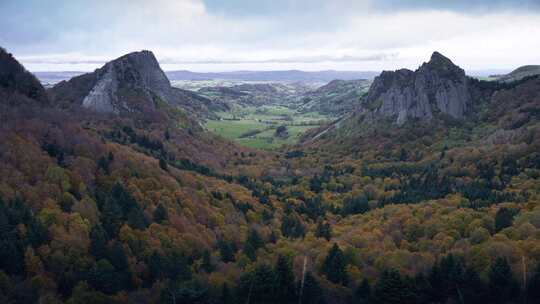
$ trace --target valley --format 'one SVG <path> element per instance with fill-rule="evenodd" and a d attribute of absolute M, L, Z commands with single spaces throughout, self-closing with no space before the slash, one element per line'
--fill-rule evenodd
<path fill-rule="evenodd" d="M 438 51 L 416 68 L 383 72 L 374 78 L 321 81 L 233 80 L 214 79 L 171 81 L 151 51 L 133 52 L 109 61 L 99 69 L 63 80 L 46 89 L 13 55 L 0 48 L 0 301 L 7 303 L 269 303 L 469 303 L 515 303 L 525 298 L 535 304 L 540 286 L 540 76 L 532 74 L 510 82 L 473 78 Z"/>

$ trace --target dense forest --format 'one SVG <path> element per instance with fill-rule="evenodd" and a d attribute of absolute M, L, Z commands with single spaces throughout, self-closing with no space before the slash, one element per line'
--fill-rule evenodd
<path fill-rule="evenodd" d="M 412 121 L 398 127 L 384 121 L 364 128 L 350 121 L 335 133 L 272 153 L 238 146 L 204 131 L 188 113 L 165 103 L 158 103 L 155 109 L 124 115 L 95 113 L 78 105 L 56 106 L 20 65 L 0 66 L 0 299 L 2 303 L 476 303 L 540 303 L 540 78 L 532 77 L 513 84 L 496 85 L 481 82 L 475 117 L 460 121 L 444 118 L 424 122 Z"/>

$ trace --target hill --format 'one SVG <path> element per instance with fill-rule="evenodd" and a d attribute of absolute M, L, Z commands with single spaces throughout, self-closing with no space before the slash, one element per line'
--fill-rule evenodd
<path fill-rule="evenodd" d="M 527 77 L 538 75 L 540 75 L 540 66 L 538 65 L 526 65 L 528 66 L 524 66 L 520 67 L 513 71 L 505 75 L 498 75 L 495 77 L 497 81 L 504 82 L 512 82 L 520 80 Z"/>
<path fill-rule="evenodd" d="M 9 303 L 298 303 L 474 303 L 485 301 L 494 303 L 537 302 L 540 278 L 540 153 L 540 78 L 534 77 L 508 84 L 463 78 L 460 70 L 439 54 L 417 71 L 390 74 L 373 83 L 368 95 L 392 106 L 394 97 L 407 102 L 414 92 L 433 114 L 415 116 L 416 103 L 407 104 L 404 122 L 376 107 L 366 109 L 363 100 L 357 112 L 343 118 L 325 133 L 308 142 L 273 153 L 241 147 L 205 132 L 183 106 L 169 100 L 153 105 L 151 96 L 169 91 L 153 84 L 152 74 L 134 72 L 128 58 L 129 73 L 117 74 L 119 80 L 131 75 L 135 81 L 127 80 L 140 105 L 111 88 L 114 98 L 105 99 L 115 111 L 106 112 L 83 106 L 86 96 L 102 78 L 68 80 L 76 95 L 57 95 L 48 107 L 38 102 L 1 101 L 0 148 L 0 302 Z M 456 91 L 469 93 L 464 101 L 452 93 Z M 290 130 L 278 128 L 274 133 L 285 137 Z M 33 100 L 31 95 L 18 94 L 20 98 Z M 65 103 L 67 107 L 52 106 Z"/>
<path fill-rule="evenodd" d="M 42 104 L 47 103 L 48 99 L 45 90 L 35 76 L 30 73 L 9 53 L 4 49 L 0 47 L 0 98 L 3 103 L 12 103 L 28 101 L 28 99 L 37 101 Z"/>
<path fill-rule="evenodd" d="M 301 111 L 310 112 L 315 111 L 324 114 L 335 116 L 342 115 L 355 109 L 359 106 L 362 97 L 367 91 L 371 82 L 367 80 L 333 80 L 327 84 L 313 91 L 308 92 L 301 97 L 300 105 L 299 107 Z"/>

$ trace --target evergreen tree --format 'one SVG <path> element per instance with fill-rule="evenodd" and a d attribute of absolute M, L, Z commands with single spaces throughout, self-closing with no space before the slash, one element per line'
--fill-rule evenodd
<path fill-rule="evenodd" d="M 272 268 L 267 265 L 263 264 L 256 267 L 255 270 L 249 273 L 242 275 L 240 279 L 239 290 L 238 292 L 240 303 L 259 303 L 263 304 L 278 303 L 276 300 L 275 288 L 275 274 Z"/>
<path fill-rule="evenodd" d="M 489 274 L 489 284 L 490 294 L 492 298 L 492 303 L 507 303 L 518 298 L 520 292 L 519 288 L 519 284 L 514 277 L 512 272 L 510 266 L 505 258 L 499 257 L 495 261 L 491 266 Z"/>
<path fill-rule="evenodd" d="M 355 303 L 360 304 L 365 304 L 370 303 L 371 299 L 371 287 L 368 280 L 367 279 L 363 279 L 360 285 L 359 285 L 355 291 L 354 297 L 355 299 Z"/>
<path fill-rule="evenodd" d="M 331 228 L 329 223 L 323 223 L 323 221 L 321 220 L 319 221 L 318 221 L 315 233 L 315 236 L 319 238 L 325 238 L 328 242 L 331 238 Z"/>
<path fill-rule="evenodd" d="M 362 214 L 368 212 L 370 209 L 367 197 L 363 195 L 360 196 L 348 199 L 345 201 L 342 210 L 342 214 L 345 215 L 358 214 Z"/>
<path fill-rule="evenodd" d="M 472 267 L 468 267 L 465 272 L 462 286 L 461 286 L 460 290 L 464 303 L 479 303 L 483 300 L 487 298 L 486 290 L 486 286 L 484 282 L 483 282 L 478 274 Z"/>
<path fill-rule="evenodd" d="M 506 228 L 511 226 L 513 222 L 514 213 L 515 212 L 510 209 L 503 207 L 497 211 L 495 218 L 495 228 L 496 232 L 498 232 Z"/>
<path fill-rule="evenodd" d="M 221 256 L 222 261 L 226 263 L 235 261 L 235 254 L 236 250 L 234 245 L 231 243 L 225 240 L 218 240 L 218 241 L 217 245 Z"/>
<path fill-rule="evenodd" d="M 374 303 L 394 304 L 392 303 L 399 304 L 415 303 L 415 298 L 414 291 L 411 285 L 407 282 L 406 278 L 402 278 L 398 271 L 392 270 L 384 271 L 375 286 L 374 291 Z"/>
<path fill-rule="evenodd" d="M 227 283 L 224 283 L 222 289 L 220 300 L 220 303 L 225 304 L 231 304 L 235 303 L 234 300 Z"/>
<path fill-rule="evenodd" d="M 531 303 L 540 303 L 540 263 L 538 263 L 536 267 L 535 271 L 533 275 L 530 279 L 527 285 L 527 298 L 530 304 Z"/>
<path fill-rule="evenodd" d="M 214 266 L 212 263 L 211 258 L 211 254 L 209 250 L 205 250 L 203 253 L 201 267 L 205 272 L 210 273 L 214 270 Z"/>
<path fill-rule="evenodd" d="M 129 226 L 135 229 L 143 230 L 147 228 L 149 224 L 143 212 L 137 204 L 135 208 L 134 206 L 129 212 L 127 216 L 127 222 Z"/>
<path fill-rule="evenodd" d="M 292 303 L 296 300 L 295 290 L 295 286 L 294 275 L 292 270 L 292 266 L 290 260 L 284 256 L 280 255 L 278 259 L 274 269 L 275 277 L 275 287 L 276 300 L 280 303 Z"/>
<path fill-rule="evenodd" d="M 166 208 L 164 207 L 162 203 L 160 203 L 156 208 L 153 213 L 154 221 L 158 223 L 162 223 L 167 220 L 168 220 L 168 212 Z"/>
<path fill-rule="evenodd" d="M 324 304 L 324 296 L 323 291 L 319 283 L 316 279 L 311 272 L 307 272 L 305 276 L 304 281 L 303 288 L 301 288 L 302 292 L 301 297 L 301 303 L 306 304 Z M 299 281 L 299 286 L 301 283 Z"/>
<path fill-rule="evenodd" d="M 326 275 L 327 279 L 332 282 L 335 283 L 346 285 L 348 284 L 348 275 L 346 269 L 346 263 L 345 258 L 342 251 L 337 244 L 334 244 L 328 253 L 322 267 L 322 273 Z"/>
<path fill-rule="evenodd" d="M 262 240 L 258 234 L 256 230 L 250 230 L 250 231 L 246 240 L 243 251 L 245 255 L 253 261 L 256 260 L 256 253 L 259 248 L 263 247 L 264 244 Z"/>
<path fill-rule="evenodd" d="M 159 166 L 162 170 L 167 171 L 168 171 L 168 165 L 164 158 L 159 158 Z"/>
<path fill-rule="evenodd" d="M 90 234 L 90 238 L 91 242 L 90 247 L 90 253 L 98 260 L 105 257 L 107 248 L 108 237 L 106 232 L 100 224 L 93 226 Z"/>

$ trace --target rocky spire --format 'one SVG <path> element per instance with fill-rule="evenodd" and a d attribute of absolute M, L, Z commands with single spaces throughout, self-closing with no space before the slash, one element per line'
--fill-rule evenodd
<path fill-rule="evenodd" d="M 468 79 L 464 71 L 447 58 L 438 52 L 434 52 L 429 62 L 425 63 L 414 72 L 404 69 L 393 72 L 384 72 L 375 79 L 362 106 L 362 111 L 371 113 L 373 117 L 382 117 L 394 119 L 397 124 L 402 124 L 411 119 L 430 120 L 436 115 L 441 114 L 447 115 L 458 119 L 464 116 L 471 102 L 471 97 L 468 86 Z"/>

